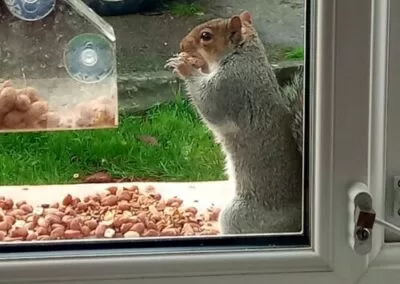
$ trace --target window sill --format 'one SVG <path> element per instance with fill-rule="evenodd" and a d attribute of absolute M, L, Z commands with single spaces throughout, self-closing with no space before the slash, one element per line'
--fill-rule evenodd
<path fill-rule="evenodd" d="M 173 255 L 161 255 L 156 253 L 152 255 L 142 256 L 132 256 L 133 251 L 126 250 L 122 252 L 108 252 L 110 256 L 99 257 L 95 255 L 102 252 L 93 252 L 93 257 L 82 257 L 33 260 L 9 261 L 3 260 L 0 266 L 0 273 L 2 277 L 0 283 L 13 283 L 17 281 L 23 283 L 35 283 L 35 281 L 43 283 L 59 283 L 60 279 L 64 281 L 103 280 L 107 279 L 117 281 L 111 283 L 128 283 L 121 280 L 146 279 L 161 280 L 151 283 L 170 283 L 164 282 L 166 278 L 178 278 L 214 276 L 232 275 L 257 277 L 256 274 L 285 273 L 330 272 L 329 268 L 316 253 L 310 250 L 278 251 L 242 251 L 223 253 L 196 253 Z M 187 283 L 180 281 L 171 283 Z M 282 282 L 267 282 L 271 283 L 284 283 Z M 111 255 L 115 253 L 120 255 Z"/>
<path fill-rule="evenodd" d="M 116 283 L 126 283 L 127 279 L 160 279 L 156 283 L 170 283 L 166 277 L 186 277 L 220 275 L 234 275 L 272 273 L 330 271 L 329 267 L 317 253 L 310 248 L 287 249 L 265 248 L 252 248 L 234 247 L 219 251 L 212 248 L 205 250 L 201 247 L 193 247 L 188 250 L 171 248 L 142 250 L 133 249 L 61 251 L 56 254 L 44 251 L 39 253 L 13 253 L 13 255 L 3 254 L 0 263 L 1 284 L 6 278 L 9 283 L 14 283 L 10 280 L 26 283 L 44 282 L 49 281 L 54 283 L 64 279 L 70 281 L 92 280 Z M 222 208 L 233 194 L 233 189 L 227 180 L 218 182 L 172 183 L 120 183 L 117 187 L 136 185 L 141 189 L 145 189 L 147 185 L 153 185 L 160 194 L 165 198 L 177 196 L 183 199 L 185 206 L 195 206 L 200 212 L 212 205 Z M 17 200 L 25 200 L 33 205 L 40 205 L 44 203 L 50 203 L 61 200 L 68 193 L 81 198 L 87 195 L 102 191 L 109 186 L 114 184 L 80 184 L 76 185 L 18 186 L 8 186 L 0 187 L 0 194 Z M 171 283 L 187 283 L 175 280 Z M 19 272 L 22 268 L 24 272 L 22 276 Z"/>
<path fill-rule="evenodd" d="M 154 187 L 157 192 L 161 194 L 163 198 L 167 199 L 177 196 L 183 200 L 183 206 L 187 207 L 192 206 L 196 207 L 201 212 L 205 212 L 211 206 L 219 208 L 223 208 L 234 194 L 234 187 L 230 185 L 230 181 L 211 181 L 207 182 L 142 182 L 120 183 L 77 184 L 60 185 L 24 186 L 0 186 L 0 195 L 11 198 L 15 201 L 24 200 L 33 206 L 39 206 L 42 204 L 51 204 L 58 201 L 59 202 L 68 194 L 82 199 L 86 196 L 105 191 L 107 187 L 116 186 L 119 188 L 128 187 L 135 185 L 139 186 L 139 190 L 143 190 L 150 185 Z"/>

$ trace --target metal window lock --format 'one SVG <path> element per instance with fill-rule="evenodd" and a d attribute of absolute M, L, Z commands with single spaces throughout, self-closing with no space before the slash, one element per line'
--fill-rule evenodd
<path fill-rule="evenodd" d="M 360 242 L 370 239 L 372 232 L 373 226 L 375 221 L 376 215 L 373 209 L 360 209 L 360 207 L 356 207 L 355 218 L 356 223 L 355 228 L 355 236 Z"/>
<path fill-rule="evenodd" d="M 355 252 L 362 255 L 368 254 L 371 250 L 372 246 L 372 242 L 373 228 L 376 218 L 376 214 L 372 206 L 372 196 L 368 193 L 368 189 L 366 185 L 362 183 L 356 183 L 350 188 L 349 193 L 349 213 L 350 217 L 349 228 L 349 241 L 350 245 Z"/>
<path fill-rule="evenodd" d="M 380 225 L 387 229 L 400 235 L 400 228 L 383 220 L 376 217 L 375 211 L 373 208 L 372 196 L 368 193 L 368 187 L 363 183 L 356 183 L 349 189 L 349 214 L 350 218 L 349 223 L 349 243 L 352 248 L 357 254 L 364 255 L 368 254 L 372 250 L 373 229 L 375 224 Z"/>

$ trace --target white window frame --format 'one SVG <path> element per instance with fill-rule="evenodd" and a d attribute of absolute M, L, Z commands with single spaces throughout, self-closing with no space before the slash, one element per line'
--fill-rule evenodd
<path fill-rule="evenodd" d="M 52 256 L 48 253 L 9 255 L 0 254 L 0 283 L 111 283 L 168 284 L 227 283 L 231 284 L 260 283 L 282 284 L 287 283 L 374 283 L 394 281 L 400 277 L 400 248 L 396 245 L 384 245 L 383 230 L 377 226 L 374 230 L 373 249 L 369 256 L 358 256 L 349 245 L 349 222 L 351 214 L 348 209 L 348 189 L 354 181 L 368 184 L 374 199 L 374 205 L 379 217 L 384 216 L 384 193 L 386 174 L 385 168 L 386 146 L 386 120 L 385 116 L 388 75 L 387 62 L 387 35 L 389 3 L 397 0 L 316 0 L 316 17 L 312 19 L 312 29 L 311 54 L 314 59 L 309 62 L 314 68 L 311 82 L 315 82 L 310 89 L 312 115 L 310 144 L 312 150 L 310 156 L 311 175 L 310 186 L 311 203 L 310 217 L 312 236 L 310 249 L 286 249 L 252 250 L 233 248 L 228 252 L 211 252 L 205 253 L 200 250 L 161 252 L 157 250 L 142 252 L 128 250 L 102 251 L 85 251 L 62 253 Z M 391 43 L 400 42 L 400 35 L 390 34 Z M 400 4 L 396 4 L 390 13 L 400 15 Z M 391 16 L 390 23 L 400 22 Z"/>
<path fill-rule="evenodd" d="M 400 23 L 400 2 L 395 0 L 376 0 L 375 13 L 376 19 L 373 32 L 373 42 L 372 62 L 373 68 L 371 74 L 371 92 L 370 101 L 371 105 L 370 130 L 370 175 L 369 186 L 374 199 L 376 212 L 382 219 L 386 217 L 389 222 L 394 222 L 390 215 L 390 201 L 385 196 L 385 189 L 390 191 L 393 187 L 393 175 L 397 175 L 396 168 L 398 172 L 400 166 L 398 162 L 399 154 L 398 148 L 399 130 L 395 122 L 400 120 L 396 106 L 400 103 L 399 98 L 400 82 L 398 68 L 400 61 L 400 35 L 399 31 Z M 384 228 L 375 228 L 374 247 L 369 262 L 369 269 L 362 278 L 360 283 L 365 284 L 377 283 L 382 280 L 386 283 L 394 283 L 400 280 L 400 243 L 385 243 L 385 235 Z M 399 236 L 391 235 L 391 239 L 400 240 Z M 387 192 L 387 197 L 391 198 L 391 193 Z M 399 226 L 398 222 L 394 224 Z"/>

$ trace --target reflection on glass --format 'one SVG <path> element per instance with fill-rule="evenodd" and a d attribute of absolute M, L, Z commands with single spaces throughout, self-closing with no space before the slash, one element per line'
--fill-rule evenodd
<path fill-rule="evenodd" d="M 303 60 L 303 48 L 292 47 L 303 42 L 303 30 L 285 28 L 292 34 L 279 43 L 281 37 L 265 32 L 270 28 L 257 3 L 244 7 L 232 0 L 228 0 L 235 8 L 235 12 L 222 10 L 223 18 L 213 19 L 207 12 L 217 8 L 218 4 L 172 3 L 162 15 L 126 15 L 107 19 L 117 31 L 119 51 L 120 108 L 124 109 L 118 129 L 105 129 L 93 131 L 38 133 L 16 133 L 0 136 L 0 239 L 10 242 L 129 238 L 200 237 L 237 234 L 302 233 L 304 204 L 302 165 L 303 145 L 303 74 L 295 63 L 285 68 L 281 61 L 298 62 Z M 21 16 L 12 9 L 2 10 L 1 26 L 7 26 L 5 34 L 0 35 L 1 57 L 7 68 L 0 70 L 3 81 L 1 97 L 15 96 L 15 103 L 25 100 L 31 104 L 40 103 L 45 114 L 40 113 L 39 122 L 32 119 L 18 120 L 18 126 L 6 126 L 3 130 L 9 132 L 19 129 L 68 129 L 111 127 L 117 124 L 117 103 L 115 41 L 111 27 L 78 0 L 69 0 L 66 5 L 57 2 L 52 13 L 38 21 L 22 21 Z M 293 0 L 297 5 L 285 3 L 275 4 L 275 13 L 287 13 L 302 26 L 303 2 Z M 49 1 L 37 2 L 53 8 Z M 2 120 L 9 125 L 8 112 Z M 55 47 L 48 48 L 49 42 L 55 42 Z M 22 30 L 15 34 L 15 27 Z"/>
<path fill-rule="evenodd" d="M 114 38 L 108 36 L 107 29 L 101 29 L 99 23 L 103 21 L 85 6 L 75 5 L 75 1 L 58 2 L 47 0 L 18 0 L 7 1 L 2 5 L 0 24 L 2 31 L 0 35 L 1 66 L 0 73 L 0 132 L 7 132 L 93 128 L 108 128 L 117 126 L 117 99 L 115 45 Z"/>

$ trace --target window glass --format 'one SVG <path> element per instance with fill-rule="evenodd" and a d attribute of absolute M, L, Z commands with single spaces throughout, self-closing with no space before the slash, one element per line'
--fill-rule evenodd
<path fill-rule="evenodd" d="M 308 233 L 309 126 L 312 120 L 309 108 L 310 50 L 308 42 L 312 1 L 297 0 L 277 1 L 238 1 L 234 0 L 202 1 L 139 1 L 131 5 L 109 1 L 63 1 L 8 0 L 0 2 L 0 131 L 0 233 L 3 250 L 19 248 L 44 243 L 58 247 L 71 242 L 92 245 L 129 242 L 129 245 L 163 246 L 178 239 L 180 247 L 197 243 L 227 245 L 243 244 L 254 245 L 270 243 L 280 245 L 309 245 Z"/>
<path fill-rule="evenodd" d="M 386 100 L 385 106 L 387 111 L 386 132 L 386 189 L 385 193 L 386 201 L 386 220 L 390 223 L 396 226 L 400 226 L 400 177 L 399 170 L 400 166 L 399 161 L 398 147 L 400 139 L 398 131 L 398 113 L 396 106 L 399 102 L 398 94 L 399 84 L 397 78 L 398 77 L 397 66 L 400 61 L 398 43 L 400 39 L 398 27 L 398 21 L 395 16 L 398 12 L 400 8 L 399 4 L 392 0 L 390 4 L 389 17 L 387 39 L 388 44 L 387 55 L 390 60 L 386 61 L 388 65 L 386 81 L 387 85 L 387 96 L 381 98 Z M 392 230 L 386 230 L 386 241 L 391 242 L 396 242 L 400 241 L 400 237 L 399 233 Z"/>

